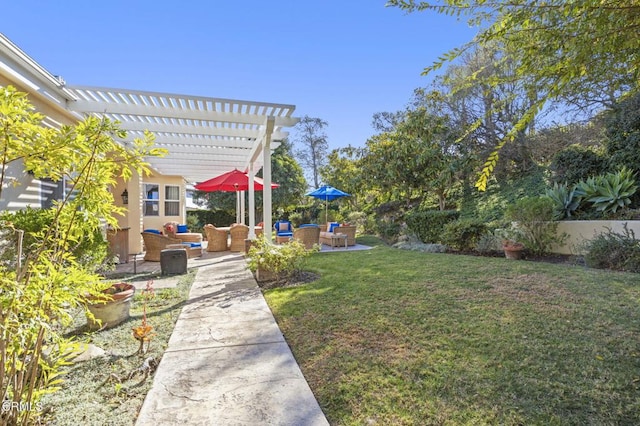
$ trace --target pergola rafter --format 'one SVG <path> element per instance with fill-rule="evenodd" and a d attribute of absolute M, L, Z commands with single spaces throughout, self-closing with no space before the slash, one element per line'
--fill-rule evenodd
<path fill-rule="evenodd" d="M 294 126 L 298 120 L 292 116 L 295 106 L 289 105 L 149 92 L 77 86 L 66 86 L 76 99 L 68 102 L 68 108 L 77 113 L 93 115 L 119 121 L 122 129 L 128 132 L 128 140 L 138 137 L 146 130 L 155 134 L 157 146 L 168 149 L 168 155 L 163 158 L 148 158 L 150 164 L 159 172 L 166 175 L 183 175 L 188 182 L 197 183 L 233 169 L 247 170 L 251 161 L 255 172 L 263 166 L 261 153 L 267 137 L 271 140 L 268 148 L 273 151 L 288 134 L 282 128 Z"/>

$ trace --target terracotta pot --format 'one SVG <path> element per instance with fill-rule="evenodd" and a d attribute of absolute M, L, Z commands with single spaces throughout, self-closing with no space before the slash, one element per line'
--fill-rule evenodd
<path fill-rule="evenodd" d="M 89 304 L 88 308 L 95 318 L 95 320 L 87 316 L 87 322 L 90 330 L 95 330 L 111 328 L 123 322 L 129 318 L 131 303 L 135 292 L 135 288 L 132 284 L 126 283 L 116 283 L 102 292 L 110 295 L 112 299 L 104 303 Z"/>
<path fill-rule="evenodd" d="M 522 258 L 522 253 L 525 247 L 521 244 L 516 244 L 514 245 L 504 245 L 503 248 L 505 255 L 506 259 L 512 259 L 516 260 Z"/>

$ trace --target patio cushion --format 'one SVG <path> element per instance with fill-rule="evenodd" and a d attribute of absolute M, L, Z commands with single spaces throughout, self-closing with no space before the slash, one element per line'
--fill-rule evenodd
<path fill-rule="evenodd" d="M 183 243 L 181 244 L 189 247 L 202 247 L 202 244 L 200 243 Z"/>
<path fill-rule="evenodd" d="M 279 232 L 278 231 L 277 236 L 282 237 L 291 237 L 293 236 L 293 232 Z"/>
<path fill-rule="evenodd" d="M 327 232 L 328 232 L 332 233 L 334 229 L 335 228 L 339 226 L 339 223 L 337 222 L 330 222 L 328 228 Z"/>
<path fill-rule="evenodd" d="M 146 229 L 142 232 L 154 233 L 155 234 L 161 235 L 163 233 L 159 230 L 153 229 Z"/>
<path fill-rule="evenodd" d="M 287 222 L 279 222 L 277 225 L 277 230 L 278 234 L 280 234 L 284 231 L 289 231 L 289 223 Z"/>
<path fill-rule="evenodd" d="M 186 233 L 188 232 L 188 228 L 186 224 L 182 225 L 178 225 L 177 228 L 177 233 Z"/>

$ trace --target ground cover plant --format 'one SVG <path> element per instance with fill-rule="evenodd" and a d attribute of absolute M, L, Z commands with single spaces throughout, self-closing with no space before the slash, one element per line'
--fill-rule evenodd
<path fill-rule="evenodd" d="M 153 290 L 154 296 L 146 298 L 146 322 L 153 328 L 150 342 L 145 343 L 146 353 L 139 354 L 140 342 L 133 337 L 132 329 L 140 326 L 143 319 L 143 309 L 145 305 L 145 295 L 143 291 L 137 290 L 131 310 L 131 318 L 118 326 L 111 329 L 91 333 L 87 331 L 84 312 L 77 311 L 74 325 L 67 335 L 78 342 L 91 343 L 107 351 L 107 356 L 71 365 L 64 376 L 64 382 L 60 390 L 43 398 L 43 409 L 47 413 L 46 424 L 65 425 L 130 425 L 134 424 L 145 397 L 151 387 L 153 379 L 153 363 L 159 362 L 167 346 L 176 321 L 186 300 L 195 276 L 195 270 L 180 278 L 176 288 L 157 289 Z M 128 282 L 135 281 L 146 282 L 160 277 L 156 275 L 142 275 L 124 277 Z M 150 357 L 152 372 L 137 371 Z"/>
<path fill-rule="evenodd" d="M 598 270 L 583 267 L 481 257 L 414 252 L 389 248 L 372 238 L 358 242 L 376 246 L 373 250 L 347 253 L 317 253 L 308 260 L 307 268 L 321 276 L 319 280 L 296 287 L 265 290 L 266 299 L 331 425 L 391 424 L 398 425 L 429 424 L 639 424 L 640 412 L 640 275 Z"/>

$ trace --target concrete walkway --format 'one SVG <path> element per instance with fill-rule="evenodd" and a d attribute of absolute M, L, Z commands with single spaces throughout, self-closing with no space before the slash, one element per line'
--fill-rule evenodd
<path fill-rule="evenodd" d="M 187 302 L 178 319 L 167 349 L 155 374 L 152 388 L 147 395 L 135 425 L 313 425 L 329 425 L 298 366 L 242 255 L 225 252 L 221 254 L 207 253 L 201 258 L 189 260 L 189 267 L 199 267 Z"/>

